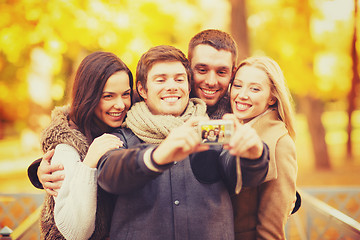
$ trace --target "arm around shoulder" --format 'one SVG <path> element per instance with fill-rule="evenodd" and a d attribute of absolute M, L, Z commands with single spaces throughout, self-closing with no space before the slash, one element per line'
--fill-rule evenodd
<path fill-rule="evenodd" d="M 43 189 L 43 187 L 40 181 L 39 180 L 37 173 L 40 163 L 42 159 L 41 157 L 33 162 L 32 163 L 28 168 L 27 171 L 28 177 L 30 181 L 33 185 L 35 187 L 41 189 Z"/>

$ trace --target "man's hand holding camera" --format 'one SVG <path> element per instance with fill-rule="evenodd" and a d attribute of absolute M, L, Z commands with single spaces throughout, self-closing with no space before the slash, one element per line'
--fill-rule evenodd
<path fill-rule="evenodd" d="M 227 114 L 222 118 L 225 119 L 232 120 L 234 123 L 234 130 L 229 143 L 223 146 L 226 149 L 228 149 L 230 154 L 235 156 L 239 156 L 244 158 L 255 159 L 261 157 L 263 150 L 263 143 L 262 141 L 254 129 L 248 125 L 244 125 L 232 114 Z"/>
<path fill-rule="evenodd" d="M 193 117 L 186 122 L 181 126 L 171 130 L 169 134 L 165 139 L 154 151 L 153 155 L 154 161 L 158 164 L 162 165 L 170 163 L 175 161 L 179 161 L 184 159 L 190 154 L 195 152 L 208 150 L 209 146 L 199 144 L 201 143 L 197 132 L 195 128 L 199 121 L 205 119 L 202 117 Z"/>

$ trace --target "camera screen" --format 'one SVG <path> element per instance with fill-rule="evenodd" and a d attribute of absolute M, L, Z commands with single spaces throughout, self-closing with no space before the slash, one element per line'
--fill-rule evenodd
<path fill-rule="evenodd" d="M 201 139 L 202 144 L 224 144 L 228 143 L 232 134 L 233 128 L 233 122 L 230 120 L 208 120 L 210 121 L 199 122 L 199 131 Z"/>

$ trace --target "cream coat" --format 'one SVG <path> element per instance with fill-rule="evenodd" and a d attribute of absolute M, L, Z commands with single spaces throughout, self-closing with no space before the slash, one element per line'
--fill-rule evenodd
<path fill-rule="evenodd" d="M 289 135 L 284 123 L 277 118 L 277 111 L 271 111 L 257 118 L 253 126 L 263 141 L 268 145 L 270 152 L 270 156 L 269 171 L 266 180 L 266 182 L 255 188 L 245 188 L 237 195 L 232 197 L 234 212 L 235 235 L 237 239 L 241 240 L 264 239 L 268 240 L 275 239 L 285 239 L 285 225 L 294 203 L 296 199 L 296 182 L 297 172 L 296 151 L 294 142 Z"/>

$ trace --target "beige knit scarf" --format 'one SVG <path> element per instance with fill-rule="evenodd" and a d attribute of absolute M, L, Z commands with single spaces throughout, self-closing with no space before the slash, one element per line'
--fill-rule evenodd
<path fill-rule="evenodd" d="M 153 115 L 144 101 L 136 103 L 128 112 L 123 127 L 127 127 L 131 129 L 135 135 L 147 143 L 159 144 L 166 138 L 171 130 L 183 124 L 190 118 L 194 116 L 206 116 L 206 106 L 205 102 L 198 98 L 191 98 L 187 107 L 185 111 L 181 116 L 177 117 L 170 115 Z"/>

